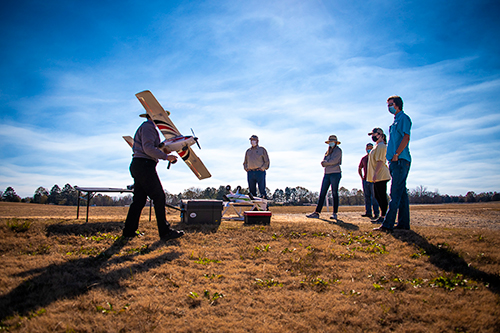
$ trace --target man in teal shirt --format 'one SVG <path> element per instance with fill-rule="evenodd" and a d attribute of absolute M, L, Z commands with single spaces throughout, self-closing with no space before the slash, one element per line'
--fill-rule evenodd
<path fill-rule="evenodd" d="M 403 102 L 401 96 L 392 96 L 387 99 L 387 104 L 389 112 L 394 115 L 394 121 L 389 130 L 389 139 L 387 149 L 386 157 L 389 162 L 389 169 L 392 177 L 390 192 L 391 199 L 388 211 L 382 225 L 374 230 L 385 231 L 391 231 L 395 229 L 410 230 L 410 218 L 409 201 L 406 184 L 411 162 L 411 156 L 409 150 L 410 135 L 412 123 L 410 117 L 403 112 Z M 398 218 L 398 224 L 394 226 L 397 214 Z"/>

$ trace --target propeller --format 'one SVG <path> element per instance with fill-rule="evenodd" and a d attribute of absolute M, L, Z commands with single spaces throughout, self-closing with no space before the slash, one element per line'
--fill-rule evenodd
<path fill-rule="evenodd" d="M 199 143 L 198 142 L 198 138 L 196 137 L 194 132 L 192 128 L 191 127 L 191 131 L 193 135 L 193 137 L 196 143 L 199 148 L 200 150 L 201 148 L 201 147 Z"/>

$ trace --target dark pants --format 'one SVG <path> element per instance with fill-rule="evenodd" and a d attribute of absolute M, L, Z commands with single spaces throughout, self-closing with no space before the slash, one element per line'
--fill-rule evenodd
<path fill-rule="evenodd" d="M 266 171 L 261 171 L 255 170 L 257 171 L 248 171 L 247 174 L 247 178 L 249 187 L 249 191 L 253 196 L 257 196 L 257 185 L 258 185 L 260 196 L 267 199 L 266 190 Z"/>
<path fill-rule="evenodd" d="M 387 186 L 388 180 L 385 181 L 376 182 L 375 181 L 374 186 L 375 197 L 380 207 L 381 212 L 381 216 L 385 216 L 387 211 L 388 206 L 387 193 Z"/>
<path fill-rule="evenodd" d="M 373 208 L 373 215 L 378 217 L 379 213 L 379 206 L 377 201 L 375 197 L 374 187 L 374 183 L 368 182 L 367 180 L 363 180 L 363 188 L 365 203 L 365 214 L 370 215 L 372 215 L 372 206 Z"/>
<path fill-rule="evenodd" d="M 147 201 L 147 196 L 153 201 L 158 229 L 161 238 L 169 231 L 169 225 L 166 220 L 165 211 L 165 194 L 159 178 L 156 172 L 156 161 L 142 158 L 134 158 L 130 166 L 130 170 L 131 174 L 134 179 L 134 190 L 133 201 L 129 208 L 128 214 L 125 223 L 125 227 L 123 231 L 123 236 L 128 237 L 134 236 L 139 224 L 141 213 Z"/>
<path fill-rule="evenodd" d="M 389 168 L 392 179 L 390 192 L 391 200 L 389 204 L 389 209 L 386 217 L 383 223 L 383 226 L 390 229 L 393 229 L 395 223 L 396 215 L 398 216 L 398 226 L 406 229 L 410 229 L 410 215 L 409 200 L 406 185 L 407 179 L 409 172 L 411 162 L 401 159 L 395 162 L 390 161 Z"/>
<path fill-rule="evenodd" d="M 341 177 L 341 173 L 333 173 L 331 174 L 325 174 L 323 179 L 319 198 L 317 206 L 315 211 L 320 213 L 323 207 L 326 196 L 330 187 L 331 187 L 333 199 L 333 203 L 334 213 L 338 213 L 339 199 L 338 189 Z"/>

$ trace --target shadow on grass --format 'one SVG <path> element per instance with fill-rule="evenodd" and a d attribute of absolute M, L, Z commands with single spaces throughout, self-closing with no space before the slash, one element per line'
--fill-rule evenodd
<path fill-rule="evenodd" d="M 480 281 L 485 284 L 489 284 L 489 289 L 496 294 L 500 294 L 500 276 L 497 274 L 492 274 L 484 272 L 470 265 L 458 254 L 446 248 L 441 248 L 428 242 L 424 237 L 412 231 L 397 231 L 391 234 L 397 239 L 424 250 L 430 261 L 433 265 L 445 271 L 463 275 L 463 276 L 476 281 Z"/>
<path fill-rule="evenodd" d="M 98 233 L 115 232 L 121 232 L 124 226 L 124 222 L 88 222 L 90 223 L 80 224 L 76 223 L 74 224 L 64 224 L 62 223 L 50 225 L 46 228 L 47 237 L 54 235 L 86 235 L 84 236 L 97 235 Z"/>
<path fill-rule="evenodd" d="M 199 233 L 209 234 L 216 233 L 221 223 L 217 223 L 197 224 L 192 224 L 180 222 L 173 225 L 172 224 L 172 228 L 176 230 L 182 230 L 186 232 L 187 233 L 194 233 L 201 232 Z"/>
<path fill-rule="evenodd" d="M 160 266 L 179 257 L 180 253 L 174 251 L 137 263 L 111 271 L 105 273 L 101 271 L 104 266 L 108 267 L 112 265 L 130 261 L 135 256 L 150 252 L 161 246 L 172 244 L 159 241 L 151 245 L 146 251 L 118 256 L 112 256 L 120 253 L 124 246 L 129 242 L 125 239 L 119 238 L 107 249 L 97 256 L 71 260 L 60 264 L 54 264 L 20 273 L 16 276 L 27 277 L 22 283 L 10 292 L 0 297 L 0 323 L 14 315 L 26 316 L 59 300 L 77 297 L 86 293 L 95 288 L 102 288 L 110 290 L 119 290 L 123 288 L 119 282 L 123 280 L 128 279 L 135 274 L 139 274 Z"/>
<path fill-rule="evenodd" d="M 355 225 L 356 224 L 347 223 L 340 219 L 334 220 L 336 219 L 326 219 L 320 218 L 319 220 L 335 225 L 347 230 L 359 230 L 359 226 Z"/>

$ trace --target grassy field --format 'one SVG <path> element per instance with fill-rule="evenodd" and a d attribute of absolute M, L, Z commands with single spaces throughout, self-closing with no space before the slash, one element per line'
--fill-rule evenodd
<path fill-rule="evenodd" d="M 127 210 L 123 207 L 90 207 L 90 221 L 85 224 L 85 207 L 80 212 L 80 219 L 76 221 L 76 207 L 70 207 L 0 202 L 0 209 L 0 330 L 16 332 L 417 332 L 500 332 L 500 203 L 411 206 L 412 231 L 399 231 L 391 234 L 372 232 L 373 224 L 362 216 L 363 207 L 340 207 L 339 222 L 331 221 L 325 209 L 320 220 L 305 219 L 304 213 L 312 212 L 312 207 L 274 207 L 271 226 L 247 226 L 239 221 L 224 221 L 218 226 L 181 226 L 178 212 L 169 209 L 168 218 L 175 227 L 187 230 L 185 237 L 165 243 L 159 241 L 155 221 L 148 222 L 148 209 L 144 209 L 140 227 L 143 236 L 127 241 L 119 238 Z"/>

